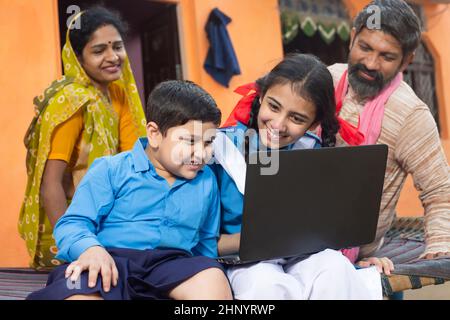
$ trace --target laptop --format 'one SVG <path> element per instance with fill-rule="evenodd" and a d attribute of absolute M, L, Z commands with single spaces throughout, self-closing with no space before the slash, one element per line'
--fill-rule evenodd
<path fill-rule="evenodd" d="M 272 161 L 278 156 L 278 172 L 274 174 L 260 174 L 269 166 L 260 163 L 247 165 L 243 214 L 239 251 L 237 255 L 219 257 L 218 261 L 225 264 L 241 264 L 273 259 L 295 257 L 316 253 L 328 248 L 333 249 L 340 249 L 368 244 L 374 241 L 376 232 L 385 173 L 388 149 L 387 145 L 367 145 L 363 146 L 280 151 L 272 151 L 271 157 Z M 261 156 L 261 151 L 250 156 Z"/>

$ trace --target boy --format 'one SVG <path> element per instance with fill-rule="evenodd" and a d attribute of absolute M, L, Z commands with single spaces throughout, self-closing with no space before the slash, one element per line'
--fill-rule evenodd
<path fill-rule="evenodd" d="M 56 268 L 49 276 L 47 287 L 30 295 L 29 299 L 220 299 L 231 299 L 231 291 L 222 267 L 212 257 L 217 256 L 217 242 L 220 214 L 217 184 L 213 172 L 204 164 L 210 159 L 215 131 L 221 120 L 220 112 L 211 96 L 194 83 L 186 81 L 168 81 L 160 84 L 151 92 L 147 107 L 147 137 L 139 139 L 132 150 L 115 156 L 103 157 L 96 160 L 78 187 L 71 205 L 55 226 L 54 234 L 59 250 L 58 257 L 73 263 Z"/>

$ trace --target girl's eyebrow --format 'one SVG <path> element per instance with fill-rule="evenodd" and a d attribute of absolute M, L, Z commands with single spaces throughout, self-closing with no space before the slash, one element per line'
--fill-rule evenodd
<path fill-rule="evenodd" d="M 282 104 L 274 98 L 270 96 L 268 96 L 267 99 L 270 100 L 275 104 L 280 107 L 282 107 Z"/>

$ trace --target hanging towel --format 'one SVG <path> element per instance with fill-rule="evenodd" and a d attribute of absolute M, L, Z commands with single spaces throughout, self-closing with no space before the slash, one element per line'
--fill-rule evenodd
<path fill-rule="evenodd" d="M 210 14 L 205 29 L 210 43 L 210 47 L 204 64 L 205 71 L 209 74 L 218 82 L 228 88 L 231 77 L 241 74 L 240 67 L 226 27 L 232 20 L 218 9 L 214 8 Z"/>

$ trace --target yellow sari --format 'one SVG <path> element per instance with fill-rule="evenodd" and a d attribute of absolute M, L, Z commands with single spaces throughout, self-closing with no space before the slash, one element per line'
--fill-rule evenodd
<path fill-rule="evenodd" d="M 55 258 L 57 250 L 52 233 L 52 227 L 40 201 L 40 190 L 43 173 L 50 150 L 52 134 L 57 126 L 66 121 L 79 110 L 83 110 L 84 129 L 81 138 L 79 155 L 75 165 L 72 170 L 73 183 L 76 187 L 90 165 L 96 158 L 117 153 L 119 144 L 119 117 L 106 97 L 91 82 L 78 60 L 72 48 L 69 37 L 70 27 L 66 35 L 66 42 L 62 51 L 64 75 L 61 79 L 55 81 L 38 97 L 34 99 L 36 114 L 27 132 L 24 140 L 27 151 L 26 163 L 28 180 L 24 200 L 21 208 L 18 226 L 20 235 L 25 241 L 31 259 L 30 266 L 37 269 L 43 269 L 60 265 L 61 261 Z M 146 121 L 131 68 L 127 57 L 122 66 L 122 77 L 113 84 L 120 86 L 126 93 L 137 137 L 145 135 L 145 129 Z M 72 20 L 71 24 L 75 23 L 78 16 Z"/>

